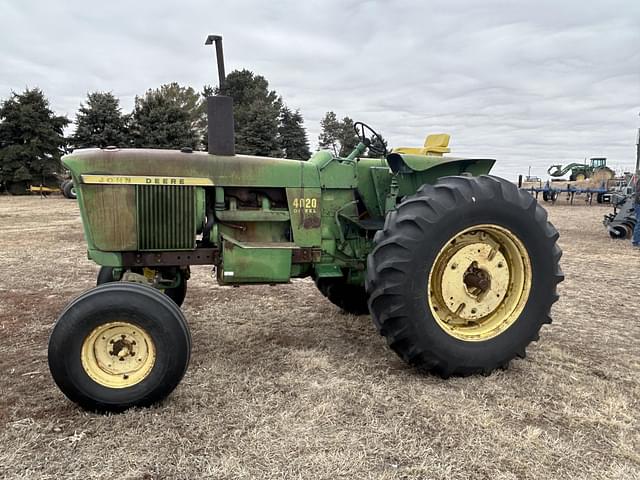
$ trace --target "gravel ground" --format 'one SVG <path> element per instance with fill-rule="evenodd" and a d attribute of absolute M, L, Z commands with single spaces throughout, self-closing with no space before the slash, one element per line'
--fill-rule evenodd
<path fill-rule="evenodd" d="M 566 281 L 559 286 L 561 299 L 553 308 L 554 323 L 542 329 L 540 341 L 529 347 L 527 359 L 514 361 L 509 368 L 486 377 L 442 379 L 415 373 L 389 351 L 367 317 L 344 315 L 319 294 L 310 280 L 295 281 L 288 286 L 217 287 L 208 267 L 195 267 L 184 309 L 193 333 L 194 348 L 190 367 L 180 387 L 161 405 L 110 416 L 86 413 L 67 401 L 51 380 L 46 361 L 47 337 L 64 304 L 94 284 L 97 267 L 87 260 L 77 205 L 63 198 L 12 197 L 0 197 L 0 409 L 0 478 L 118 478 L 122 479 L 199 478 L 552 479 L 640 479 L 640 294 L 640 253 L 627 241 L 611 241 L 599 222 L 607 207 L 557 204 L 549 207 L 550 217 L 560 232 Z"/>

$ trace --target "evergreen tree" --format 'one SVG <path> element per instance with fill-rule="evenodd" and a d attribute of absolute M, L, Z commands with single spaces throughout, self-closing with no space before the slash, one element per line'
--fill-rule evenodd
<path fill-rule="evenodd" d="M 80 104 L 79 110 L 76 116 L 76 129 L 71 139 L 73 145 L 77 148 L 98 147 L 103 148 L 110 145 L 121 146 L 128 146 L 128 116 L 122 114 L 118 99 L 110 92 L 94 92 L 88 94 L 86 104 Z"/>
<path fill-rule="evenodd" d="M 360 141 L 354 130 L 354 123 L 352 119 L 347 116 L 342 119 L 342 121 L 338 121 L 336 115 L 333 111 L 329 111 L 321 121 L 321 132 L 319 136 L 319 147 L 322 149 L 328 149 L 333 151 L 334 155 L 342 157 L 347 157 Z"/>
<path fill-rule="evenodd" d="M 11 93 L 11 97 L 0 104 L 0 184 L 10 185 L 21 182 L 24 188 L 28 182 L 39 183 L 61 170 L 60 159 L 66 145 L 62 130 L 70 123 L 65 116 L 56 116 L 49 107 L 49 103 L 40 89 L 26 89 L 22 94 Z"/>
<path fill-rule="evenodd" d="M 215 90 L 212 86 L 208 85 L 204 85 L 202 92 L 200 93 L 201 97 L 199 112 L 198 118 L 199 116 L 197 127 L 201 140 L 203 150 L 208 150 L 208 128 L 207 97 L 215 95 Z"/>
<path fill-rule="evenodd" d="M 287 106 L 283 106 L 280 115 L 279 138 L 280 146 L 286 158 L 295 159 L 308 160 L 311 155 L 309 148 L 309 144 L 306 132 L 303 125 L 303 119 L 298 109 L 294 112 L 290 110 Z"/>
<path fill-rule="evenodd" d="M 201 133 L 199 129 L 202 112 L 202 98 L 192 87 L 183 87 L 175 83 L 163 85 L 158 89 L 149 89 L 143 97 L 136 97 L 131 124 L 131 131 L 133 142 L 136 147 L 159 148 L 175 148 L 190 147 L 195 149 L 199 147 L 201 142 Z"/>
<path fill-rule="evenodd" d="M 321 121 L 321 132 L 318 139 L 320 149 L 327 149 L 332 151 L 336 157 L 339 153 L 340 149 L 339 139 L 341 131 L 341 126 L 334 111 L 329 111 Z"/>
<path fill-rule="evenodd" d="M 265 78 L 248 70 L 244 69 L 234 71 L 227 75 L 223 88 L 217 89 L 218 93 L 232 97 L 233 101 L 235 124 L 235 147 L 237 152 L 244 154 L 276 157 L 283 156 L 278 140 L 278 131 L 282 101 L 275 91 L 269 89 L 269 84 Z"/>
<path fill-rule="evenodd" d="M 371 144 L 367 152 L 367 156 L 371 158 L 379 158 L 383 156 L 387 150 L 388 142 L 381 136 L 379 137 L 375 137 L 371 140 Z"/>
<path fill-rule="evenodd" d="M 348 156 L 355 148 L 359 144 L 359 139 L 354 129 L 354 121 L 346 115 L 340 123 L 338 139 L 340 146 L 339 156 L 344 157 Z"/>

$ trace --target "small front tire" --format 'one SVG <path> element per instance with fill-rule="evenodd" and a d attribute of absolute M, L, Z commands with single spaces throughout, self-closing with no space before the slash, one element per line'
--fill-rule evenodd
<path fill-rule="evenodd" d="M 54 381 L 68 398 L 87 410 L 106 412 L 119 412 L 132 407 L 147 407 L 167 397 L 180 382 L 186 371 L 190 359 L 191 340 L 187 324 L 181 311 L 172 301 L 152 287 L 128 282 L 118 282 L 99 286 L 86 292 L 71 302 L 62 313 L 55 325 L 49 340 L 48 355 L 49 367 Z"/>

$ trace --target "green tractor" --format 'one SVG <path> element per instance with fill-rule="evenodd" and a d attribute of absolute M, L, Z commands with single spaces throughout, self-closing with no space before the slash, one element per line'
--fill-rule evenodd
<path fill-rule="evenodd" d="M 606 164 L 606 158 L 602 157 L 594 157 L 590 159 L 589 164 L 585 163 L 571 163 L 563 166 L 559 164 L 550 166 L 548 170 L 548 174 L 553 177 L 561 177 L 570 171 L 569 181 L 583 181 L 589 178 L 594 178 L 600 181 L 607 181 L 613 178 L 616 174 Z"/>
<path fill-rule="evenodd" d="M 181 380 L 189 363 L 191 341 L 188 326 L 179 307 L 185 298 L 191 265 L 213 265 L 220 285 L 275 284 L 310 277 L 328 300 L 351 314 L 371 314 L 375 326 L 391 348 L 408 364 L 443 377 L 488 374 L 507 365 L 514 357 L 524 357 L 526 345 L 535 340 L 542 325 L 551 322 L 550 308 L 557 299 L 556 286 L 562 279 L 557 231 L 547 220 L 546 212 L 531 195 L 507 181 L 489 174 L 495 160 L 447 157 L 448 135 L 431 136 L 422 148 L 370 151 L 383 143 L 375 131 L 361 122 L 354 126 L 361 142 L 343 159 L 328 151 L 318 151 L 308 162 L 234 154 L 232 98 L 209 96 L 209 151 L 104 148 L 73 151 L 62 160 L 73 176 L 90 259 L 101 266 L 96 287 L 80 295 L 63 310 L 50 337 L 48 355 L 52 377 L 67 397 L 87 409 L 118 412 L 133 406 L 147 406 L 168 396 Z M 220 82 L 225 79 L 220 36 L 210 36 L 207 43 L 216 43 Z"/>

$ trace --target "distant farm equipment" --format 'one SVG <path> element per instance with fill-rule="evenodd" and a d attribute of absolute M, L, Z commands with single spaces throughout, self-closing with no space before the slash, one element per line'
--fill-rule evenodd
<path fill-rule="evenodd" d="M 60 193 L 60 189 L 41 185 L 36 186 L 32 185 L 28 187 L 28 192 L 42 195 L 43 196 L 47 196 L 52 193 Z"/>
<path fill-rule="evenodd" d="M 564 166 L 564 167 L 560 164 L 550 166 L 547 172 L 551 177 L 562 177 L 571 171 L 569 178 L 570 181 L 582 181 L 591 178 L 596 178 L 600 180 L 608 180 L 613 178 L 615 174 L 606 164 L 606 158 L 602 157 L 594 157 L 590 159 L 589 164 L 585 163 L 571 163 Z"/>
<path fill-rule="evenodd" d="M 562 194 L 566 194 L 567 202 L 573 204 L 576 195 L 585 195 L 584 199 L 587 204 L 592 204 L 594 197 L 599 204 L 609 203 L 611 194 L 606 181 L 602 181 L 598 187 L 582 187 L 567 183 L 566 187 L 556 187 L 552 186 L 551 182 L 547 181 L 543 186 L 541 181 L 539 187 L 532 186 L 524 189 L 533 195 L 537 198 L 541 193 L 543 201 L 554 203 L 559 199 Z"/>
<path fill-rule="evenodd" d="M 76 191 L 73 181 L 73 180 L 69 179 L 64 181 L 63 181 L 60 187 L 60 190 L 64 197 L 69 199 L 73 199 L 75 200 L 77 198 Z"/>
<path fill-rule="evenodd" d="M 634 208 L 634 200 L 632 195 L 627 195 L 613 194 L 611 203 L 614 205 L 614 212 L 604 215 L 603 224 L 611 237 L 615 239 L 626 239 L 631 237 L 637 221 L 635 217 Z"/>

